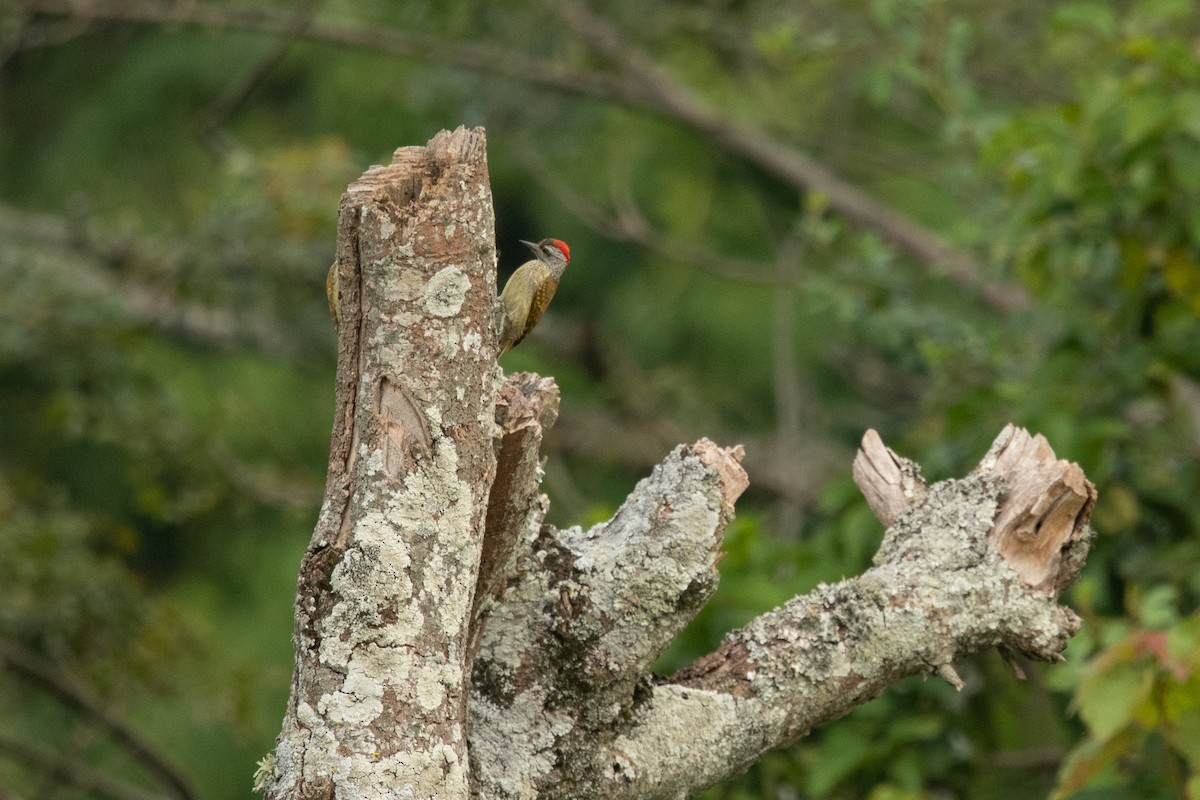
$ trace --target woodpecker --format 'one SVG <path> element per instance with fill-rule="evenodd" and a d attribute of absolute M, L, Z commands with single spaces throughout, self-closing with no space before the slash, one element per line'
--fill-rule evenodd
<path fill-rule="evenodd" d="M 570 261 L 570 250 L 566 243 L 556 239 L 544 239 L 536 243 L 520 240 L 532 250 L 536 258 L 520 266 L 509 279 L 500 295 L 500 299 L 503 309 L 503 322 L 498 355 L 502 355 L 524 339 L 535 326 L 555 294 L 560 279 Z"/>

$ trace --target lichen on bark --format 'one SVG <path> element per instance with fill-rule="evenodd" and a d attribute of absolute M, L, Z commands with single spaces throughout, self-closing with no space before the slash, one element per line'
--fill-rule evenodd
<path fill-rule="evenodd" d="M 717 649 L 667 679 L 651 673 L 653 663 L 716 590 L 722 535 L 748 482 L 741 447 L 723 448 L 707 440 L 677 447 L 636 487 L 612 519 L 589 528 L 544 525 L 549 500 L 541 493 L 541 441 L 558 416 L 559 393 L 552 380 L 525 372 L 505 378 L 496 363 L 498 334 L 493 220 L 482 129 L 438 134 L 425 148 L 400 148 L 389 166 L 370 168 L 341 199 L 338 242 L 339 346 L 335 417 L 325 498 L 300 570 L 296 600 L 295 667 L 288 709 L 273 755 L 263 760 L 255 786 L 272 798 L 682 798 L 744 769 L 766 751 L 789 743 L 913 673 L 935 674 L 961 688 L 954 659 L 992 647 L 1038 659 L 1055 659 L 1080 622 L 1056 597 L 1079 573 L 1091 537 L 1087 522 L 1096 493 L 1077 466 L 1056 459 L 1044 439 L 1006 427 L 973 474 L 927 486 L 916 464 L 895 454 L 870 430 L 852 469 L 885 530 L 873 568 L 859 576 L 820 586 L 728 633 Z"/>

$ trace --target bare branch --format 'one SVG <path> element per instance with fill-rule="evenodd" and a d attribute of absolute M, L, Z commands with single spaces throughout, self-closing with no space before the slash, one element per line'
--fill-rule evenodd
<path fill-rule="evenodd" d="M 0 662 L 24 679 L 52 696 L 66 707 L 84 715 L 109 734 L 114 742 L 169 791 L 172 796 L 184 800 L 192 800 L 197 797 L 188 782 L 153 745 L 108 711 L 101 700 L 89 690 L 31 654 L 10 644 L 2 644 L 0 648 Z"/>
<path fill-rule="evenodd" d="M 115 800 L 160 800 L 163 796 L 149 792 L 139 787 L 116 781 L 102 772 L 85 764 L 66 758 L 61 754 L 0 735 L 0 753 L 9 756 L 26 766 L 67 785 Z"/>
<path fill-rule="evenodd" d="M 995 646 L 1016 651 L 1040 660 L 1056 660 L 1079 624 L 1078 617 L 1023 581 L 990 541 L 1004 483 L 1019 480 L 1029 463 L 1014 458 L 1001 468 L 935 484 L 887 531 L 873 568 L 860 577 L 818 588 L 728 635 L 720 648 L 674 676 L 669 684 L 659 687 L 635 715 L 635 722 L 614 741 L 606 756 L 607 769 L 597 769 L 597 781 L 606 776 L 601 796 L 617 798 L 655 796 L 669 789 L 680 797 L 737 773 L 769 748 L 795 741 L 821 722 L 837 718 L 905 675 L 934 672 L 958 688 L 963 684 L 952 664 L 956 657 Z M 663 741 L 688 741 L 688 747 L 663 745 Z"/>
<path fill-rule="evenodd" d="M 279 64 L 294 44 L 311 24 L 326 0 L 301 0 L 300 6 L 294 13 L 291 35 L 285 34 L 238 79 L 200 113 L 198 123 L 203 136 L 218 152 L 227 153 L 232 149 L 231 139 L 219 129 L 224 123 L 245 100 L 259 83 Z"/>
<path fill-rule="evenodd" d="M 536 86 L 568 93 L 607 98 L 621 94 L 617 81 L 608 76 L 574 70 L 555 63 L 526 57 L 516 50 L 497 47 L 483 42 L 456 42 L 444 38 L 424 37 L 393 29 L 350 27 L 315 19 L 304 28 L 302 35 L 306 40 L 406 57 L 459 69 L 515 79 Z M 101 21 L 118 21 L 167 25 L 193 25 L 287 36 L 297 36 L 294 14 L 284 12 L 218 5 L 204 2 L 166 3 L 131 0 L 74 3 L 69 0 L 16 0 L 29 12 Z"/>
<path fill-rule="evenodd" d="M 978 294 L 989 306 L 1005 312 L 1029 306 L 1029 296 L 1018 286 L 988 280 L 982 266 L 970 252 L 948 245 L 939 235 L 907 215 L 869 195 L 811 157 L 750 125 L 727 119 L 690 88 L 673 78 L 647 55 L 624 44 L 613 27 L 577 3 L 547 3 L 548 7 L 577 29 L 581 39 L 611 60 L 621 71 L 616 76 L 526 57 L 517 48 L 499 48 L 479 42 L 463 43 L 412 35 L 400 31 L 346 27 L 314 20 L 303 33 L 309 40 L 414 58 L 449 67 L 519 80 L 532 86 L 619 102 L 679 122 L 800 190 L 821 192 L 836 210 L 861 228 L 875 231 L 951 281 Z M 73 3 L 68 0 L 18 0 L 27 11 L 86 19 L 162 24 L 192 24 L 289 36 L 296 34 L 293 15 L 196 3 L 159 4 L 141 1 Z"/>
<path fill-rule="evenodd" d="M 626 99 L 662 115 L 679 121 L 710 138 L 729 151 L 741 156 L 801 190 L 822 192 L 832 207 L 859 226 L 876 232 L 959 285 L 979 293 L 988 304 L 1000 310 L 1009 311 L 1028 306 L 1029 299 L 1021 287 L 994 283 L 984 276 L 982 266 L 970 252 L 949 245 L 939 235 L 893 207 L 879 201 L 802 152 L 777 141 L 751 125 L 728 119 L 707 103 L 700 95 L 662 69 L 649 55 L 623 41 L 615 27 L 589 10 L 584 2 L 550 2 L 546 5 L 575 29 L 579 37 L 616 65 L 640 90 L 626 93 Z"/>
<path fill-rule="evenodd" d="M 63 284 L 108 302 L 136 324 L 149 326 L 195 341 L 218 346 L 248 344 L 265 353 L 278 353 L 290 338 L 277 320 L 261 316 L 246 320 L 229 309 L 183 301 L 168 290 L 121 277 L 112 267 L 134 260 L 152 261 L 161 257 L 150 254 L 145 242 L 133 242 L 82 226 L 57 216 L 33 214 L 0 204 L 0 234 L 5 240 L 48 253 L 51 257 L 38 259 L 22 268 L 43 270 L 64 277 Z"/>
<path fill-rule="evenodd" d="M 515 151 L 523 165 L 545 190 L 580 220 L 598 233 L 612 240 L 634 243 L 676 262 L 690 264 L 716 277 L 744 283 L 777 286 L 786 281 L 780 274 L 780 258 L 773 263 L 757 262 L 717 253 L 710 249 L 668 235 L 650 224 L 630 196 L 624 196 L 616 212 L 611 212 L 572 188 L 558 177 L 535 147 L 527 146 Z"/>
<path fill-rule="evenodd" d="M 798 232 L 786 239 L 777 258 L 780 270 L 789 279 L 773 289 L 771 350 L 772 378 L 775 418 L 775 446 L 779 452 L 798 452 L 804 444 L 803 421 L 805 406 L 805 393 L 798 367 L 799 360 L 796 345 L 798 335 L 797 304 L 804 257 L 807 242 Z M 803 504 L 785 499 L 777 503 L 778 535 L 792 540 L 800 535 L 803 513 Z"/>

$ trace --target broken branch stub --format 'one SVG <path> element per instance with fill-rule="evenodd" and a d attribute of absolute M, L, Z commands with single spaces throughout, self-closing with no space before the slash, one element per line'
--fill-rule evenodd
<path fill-rule="evenodd" d="M 1057 458 L 1045 438 L 1008 424 L 998 436 L 973 473 L 999 480 L 1003 489 L 997 501 L 996 515 L 988 541 L 1031 589 L 1055 594 L 1078 577 L 1090 532 L 1087 524 L 1096 500 L 1096 489 L 1077 464 Z M 917 465 L 886 447 L 874 430 L 867 430 L 854 462 L 853 477 L 879 520 L 888 528 L 908 509 L 920 504 L 927 491 Z M 1082 554 L 1073 552 L 1082 545 Z"/>
<path fill-rule="evenodd" d="M 540 450 L 543 437 L 557 419 L 559 406 L 559 390 L 553 379 L 541 377 L 533 373 L 517 373 L 508 376 L 500 389 L 496 407 L 496 474 L 489 493 L 482 551 L 471 616 L 472 636 L 470 652 L 475 653 L 486 622 L 485 616 L 487 605 L 502 596 L 507 577 L 511 574 L 521 546 L 534 540 L 548 508 L 549 500 L 540 490 L 542 471 Z"/>
<path fill-rule="evenodd" d="M 997 437 L 975 471 L 1000 477 L 1007 489 L 999 496 L 997 515 L 988 540 L 1032 589 L 1056 594 L 1076 579 L 1084 564 L 1079 549 L 1085 554 L 1090 532 L 1088 523 L 1097 498 L 1096 488 L 1086 477 L 1078 464 L 1057 458 L 1045 438 L 1009 424 Z"/>
<path fill-rule="evenodd" d="M 852 467 L 853 477 L 875 515 L 885 527 L 889 527 L 901 513 L 910 507 L 919 504 L 924 499 L 927 487 L 917 464 L 898 455 L 883 443 L 875 429 L 868 429 L 864 435 Z"/>

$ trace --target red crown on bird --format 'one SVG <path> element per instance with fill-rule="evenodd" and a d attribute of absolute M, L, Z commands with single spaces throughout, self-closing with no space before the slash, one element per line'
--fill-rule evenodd
<path fill-rule="evenodd" d="M 554 239 L 549 242 L 558 248 L 562 253 L 566 261 L 569 263 L 570 259 L 570 248 L 566 243 L 560 240 Z"/>

